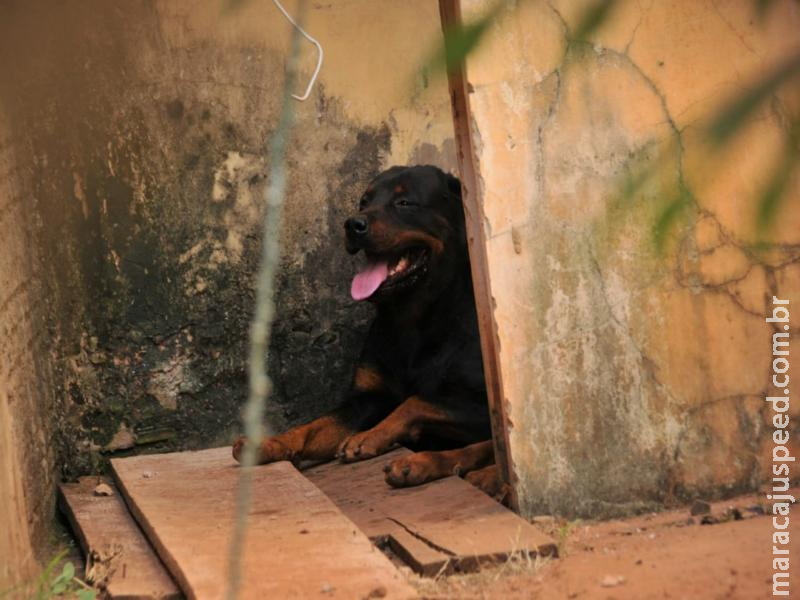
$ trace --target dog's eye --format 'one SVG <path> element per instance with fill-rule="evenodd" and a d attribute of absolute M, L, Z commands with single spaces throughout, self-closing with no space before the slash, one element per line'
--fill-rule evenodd
<path fill-rule="evenodd" d="M 416 203 L 411 201 L 406 198 L 400 198 L 394 201 L 396 206 L 405 207 L 409 207 L 418 205 Z"/>

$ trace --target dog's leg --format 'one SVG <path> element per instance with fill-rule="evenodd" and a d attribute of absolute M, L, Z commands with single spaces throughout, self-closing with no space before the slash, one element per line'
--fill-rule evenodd
<path fill-rule="evenodd" d="M 374 457 L 384 453 L 391 449 L 394 445 L 405 442 L 417 440 L 425 428 L 432 426 L 446 424 L 451 420 L 448 414 L 444 409 L 429 402 L 418 396 L 411 396 L 404 401 L 382 421 L 370 429 L 355 434 L 344 440 L 336 454 L 344 462 L 353 462 Z"/>
<path fill-rule="evenodd" d="M 308 423 L 291 429 L 283 433 L 262 441 L 258 450 L 257 460 L 258 464 L 262 464 L 284 460 L 298 461 L 302 459 L 311 460 L 329 460 L 333 457 L 341 441 L 354 431 L 349 426 L 338 418 L 336 414 L 332 413 Z M 246 438 L 242 437 L 233 444 L 233 457 L 240 462 Z"/>
<path fill-rule="evenodd" d="M 386 481 L 394 487 L 405 487 L 419 485 L 426 482 L 452 475 L 463 476 L 467 473 L 494 463 L 494 453 L 492 440 L 469 445 L 463 448 L 436 452 L 419 452 L 399 458 L 385 465 Z"/>
<path fill-rule="evenodd" d="M 262 464 L 284 460 L 297 462 L 301 460 L 321 461 L 333 459 L 341 443 L 354 433 L 373 425 L 389 413 L 396 402 L 387 397 L 382 377 L 375 370 L 362 365 L 356 370 L 351 391 L 343 404 L 329 414 L 303 425 L 295 427 L 285 432 L 262 441 L 259 447 L 257 462 Z M 246 438 L 242 437 L 233 444 L 233 456 L 238 462 L 241 458 Z"/>
<path fill-rule="evenodd" d="M 468 473 L 465 477 L 465 480 L 494 498 L 501 503 L 506 504 L 510 496 L 510 490 L 508 484 L 502 481 L 497 465 L 494 464 Z"/>

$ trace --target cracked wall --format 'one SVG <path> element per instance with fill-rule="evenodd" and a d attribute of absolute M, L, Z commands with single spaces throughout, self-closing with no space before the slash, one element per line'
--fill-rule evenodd
<path fill-rule="evenodd" d="M 800 298 L 800 190 L 796 181 L 770 235 L 771 248 L 754 251 L 755 195 L 778 157 L 787 112 L 798 111 L 798 88 L 782 89 L 723 154 L 711 156 L 702 133 L 708 118 L 726 100 L 800 47 L 800 13 L 794 3 L 781 1 L 761 24 L 750 2 L 621 2 L 588 42 L 569 42 L 587 2 L 511 2 L 481 47 L 468 61 L 473 133 L 481 179 L 490 274 L 512 458 L 521 510 L 527 514 L 554 511 L 566 515 L 607 516 L 650 508 L 699 495 L 713 497 L 756 488 L 771 477 L 771 415 L 763 398 L 771 393 L 771 326 L 763 320 L 772 294 L 796 304 Z M 661 210 L 683 187 L 695 199 L 669 233 L 664 255 L 655 250 L 651 230 Z M 621 183 L 634 164 L 655 174 L 630 199 L 624 200 Z M 462 1 L 466 21 L 484 10 L 479 1 Z M 793 311 L 793 334 L 798 332 L 800 308 Z M 793 390 L 794 414 L 800 414 L 800 396 Z M 794 422 L 790 435 L 796 440 L 800 430 Z"/>
<path fill-rule="evenodd" d="M 23 573 L 22 562 L 45 536 L 52 511 L 54 481 L 102 468 L 109 455 L 225 445 L 239 429 L 240 407 L 246 395 L 246 333 L 253 300 L 253 275 L 259 254 L 263 198 L 269 162 L 267 139 L 277 120 L 291 26 L 269 2 L 240 2 L 236 11 L 224 13 L 221 2 L 190 0 L 58 3 L 41 0 L 5 3 L 0 10 L 0 382 L 0 505 L 17 504 L 8 527 L 15 543 L 0 548 L 0 584 Z M 450 170 L 455 164 L 447 83 L 415 72 L 441 34 L 436 3 L 346 0 L 309 3 L 305 25 L 325 47 L 325 64 L 309 101 L 294 104 L 297 118 L 288 156 L 289 187 L 270 370 L 276 385 L 271 415 L 279 428 L 311 418 L 336 404 L 348 382 L 371 309 L 351 302 L 347 291 L 356 263 L 342 249 L 342 224 L 368 179 L 390 164 L 429 162 Z M 302 44 L 300 85 L 305 85 L 316 61 L 311 45 Z"/>

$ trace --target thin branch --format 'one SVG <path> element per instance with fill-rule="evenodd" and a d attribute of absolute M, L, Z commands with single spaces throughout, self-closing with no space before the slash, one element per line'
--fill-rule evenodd
<path fill-rule="evenodd" d="M 275 311 L 274 298 L 274 282 L 280 259 L 280 236 L 287 175 L 286 170 L 286 152 L 294 115 L 292 107 L 292 88 L 295 80 L 299 50 L 299 34 L 294 28 L 283 89 L 280 120 L 270 139 L 270 168 L 264 219 L 264 234 L 262 244 L 261 264 L 256 283 L 256 306 L 250 330 L 249 371 L 249 396 L 244 411 L 244 427 L 247 440 L 243 450 L 235 520 L 229 558 L 227 600 L 234 600 L 238 597 L 242 578 L 242 560 L 252 489 L 252 473 L 257 457 L 257 449 L 265 435 L 272 435 L 271 427 L 265 427 L 263 423 L 266 403 L 271 389 L 271 382 L 266 372 L 265 364 L 268 360 L 268 353 L 271 329 Z"/>

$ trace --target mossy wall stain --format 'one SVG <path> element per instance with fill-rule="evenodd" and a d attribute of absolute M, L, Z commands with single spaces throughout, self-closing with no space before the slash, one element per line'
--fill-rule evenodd
<path fill-rule="evenodd" d="M 240 431 L 240 408 L 246 396 L 247 332 L 254 299 L 253 280 L 260 252 L 266 179 L 271 159 L 266 144 L 277 121 L 290 26 L 273 6 L 250 2 L 234 13 L 222 12 L 222 3 L 136 1 L 110 4 L 99 0 L 68 5 L 43 1 L 6 3 L 0 12 L 0 138 L 11 180 L 0 192 L 25 209 L 29 258 L 41 284 L 36 313 L 45 350 L 42 368 L 29 376 L 48 393 L 31 401 L 36 416 L 12 413 L 11 418 L 28 423 L 50 447 L 32 450 L 25 471 L 27 496 L 51 498 L 54 468 L 67 478 L 100 469 L 109 455 L 225 445 Z M 269 367 L 275 386 L 269 415 L 278 429 L 313 417 L 334 406 L 349 380 L 371 310 L 350 300 L 348 290 L 356 262 L 343 251 L 343 224 L 368 180 L 388 165 L 423 158 L 449 170 L 455 165 L 446 82 L 418 82 L 412 74 L 440 33 L 437 8 L 429 2 L 379 2 L 311 6 L 306 24 L 326 46 L 327 62 L 308 102 L 298 103 L 288 158 L 289 180 L 275 322 Z M 365 11 L 374 23 L 363 36 L 355 31 Z M 302 81 L 314 56 L 302 54 Z M 12 337 L 2 350 L 21 355 Z M 45 515 L 53 508 L 50 500 L 35 510 Z"/>

